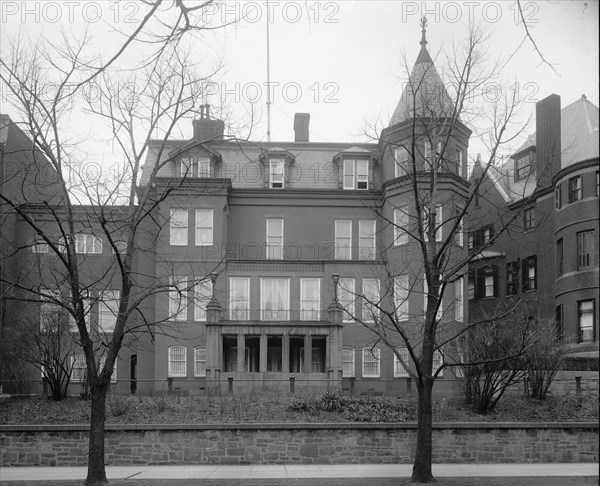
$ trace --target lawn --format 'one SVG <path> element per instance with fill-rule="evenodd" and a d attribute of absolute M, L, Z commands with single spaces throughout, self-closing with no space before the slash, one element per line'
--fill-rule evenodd
<path fill-rule="evenodd" d="M 300 423 L 305 422 L 328 423 L 351 422 L 416 422 L 416 399 L 409 398 L 357 396 L 351 397 L 328 394 L 306 397 L 261 394 L 241 396 L 169 396 L 164 393 L 155 393 L 151 395 L 139 396 L 115 395 L 108 398 L 107 423 L 213 424 L 218 423 Z M 434 401 L 434 422 L 557 422 L 598 421 L 599 414 L 598 397 L 590 395 L 551 397 L 541 402 L 524 396 L 511 395 L 502 398 L 493 414 L 480 415 L 472 411 L 462 397 L 439 398 Z M 68 398 L 59 402 L 40 396 L 0 398 L 0 424 L 80 424 L 89 422 L 91 402 L 77 398 Z"/>

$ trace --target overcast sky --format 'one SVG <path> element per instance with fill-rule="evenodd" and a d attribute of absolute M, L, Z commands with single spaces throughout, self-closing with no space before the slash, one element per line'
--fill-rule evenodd
<path fill-rule="evenodd" d="M 268 11 L 265 1 L 255 2 L 229 2 L 209 12 L 212 22 L 238 22 L 222 30 L 211 34 L 199 49 L 211 55 L 223 55 L 226 67 L 209 101 L 215 106 L 223 99 L 237 117 L 242 118 L 249 101 L 254 101 L 261 115 L 261 121 L 252 134 L 255 139 L 266 140 L 266 20 L 270 11 L 270 47 L 272 94 L 271 137 L 273 141 L 293 141 L 293 117 L 296 112 L 311 113 L 310 130 L 311 141 L 363 141 L 362 131 L 365 123 L 378 119 L 381 125 L 386 126 L 401 95 L 406 76 L 401 60 L 404 54 L 412 67 L 420 47 L 420 18 L 426 14 L 428 49 L 443 75 L 443 56 L 466 35 L 469 20 L 476 22 L 489 34 L 489 59 L 508 58 L 517 51 L 503 69 L 504 86 L 518 86 L 522 101 L 523 121 L 533 111 L 535 102 L 552 93 L 560 94 L 563 107 L 586 94 L 589 100 L 598 106 L 598 3 L 594 1 L 523 1 L 522 6 L 539 49 L 556 71 L 544 64 L 528 39 L 518 49 L 526 33 L 518 20 L 516 3 L 478 1 L 460 2 L 340 1 L 273 1 Z M 99 49 L 119 40 L 111 30 L 117 19 L 122 31 L 132 27 L 141 16 L 141 11 L 133 0 L 124 0 L 117 6 L 103 2 L 100 22 L 95 8 L 100 2 L 13 2 L 5 0 L 2 4 L 2 44 L 19 29 L 34 37 L 41 33 L 51 37 L 56 35 L 59 25 L 76 32 L 88 24 Z M 470 158 L 482 148 L 472 136 Z M 182 136 L 191 136 L 191 126 L 182 127 Z M 52 10 L 50 4 L 58 5 L 60 9 Z"/>

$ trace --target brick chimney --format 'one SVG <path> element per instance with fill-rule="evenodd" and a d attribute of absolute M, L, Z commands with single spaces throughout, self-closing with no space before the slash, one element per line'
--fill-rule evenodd
<path fill-rule="evenodd" d="M 552 94 L 536 104 L 536 176 L 538 180 L 538 186 L 543 187 L 550 187 L 552 178 L 561 168 L 561 103 L 560 96 Z"/>
<path fill-rule="evenodd" d="M 193 120 L 193 125 L 194 139 L 198 141 L 223 140 L 224 132 L 224 121 L 210 118 L 210 105 L 206 104 L 200 106 L 200 119 Z"/>
<path fill-rule="evenodd" d="M 309 142 L 309 131 L 310 113 L 296 113 L 294 117 L 295 142 Z"/>

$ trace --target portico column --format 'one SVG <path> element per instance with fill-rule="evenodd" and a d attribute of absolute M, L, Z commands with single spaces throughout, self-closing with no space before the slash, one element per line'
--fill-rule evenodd
<path fill-rule="evenodd" d="M 267 371 L 267 335 L 263 332 L 260 336 L 260 363 L 259 370 L 262 374 Z"/>
<path fill-rule="evenodd" d="M 245 366 L 245 337 L 243 332 L 239 332 L 237 336 L 237 372 L 242 373 L 246 371 Z"/>
<path fill-rule="evenodd" d="M 290 345 L 289 336 L 287 333 L 282 336 L 282 373 L 289 373 L 289 361 Z"/>
<path fill-rule="evenodd" d="M 312 370 L 312 338 L 307 329 L 304 340 L 304 368 L 303 373 L 310 373 Z"/>

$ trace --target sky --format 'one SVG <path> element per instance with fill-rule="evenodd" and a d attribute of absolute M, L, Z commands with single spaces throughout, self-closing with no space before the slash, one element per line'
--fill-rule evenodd
<path fill-rule="evenodd" d="M 284 1 L 254 2 L 227 2 L 205 13 L 212 23 L 232 23 L 225 28 L 211 32 L 193 46 L 204 59 L 222 56 L 225 66 L 216 83 L 209 87 L 211 105 L 226 104 L 232 118 L 243 119 L 252 102 L 260 118 L 252 133 L 252 139 L 266 141 L 267 98 L 266 33 L 268 20 L 270 37 L 271 117 L 271 141 L 293 141 L 293 113 L 310 112 L 310 140 L 316 142 L 363 142 L 365 126 L 387 126 L 407 78 L 402 62 L 404 55 L 412 68 L 420 48 L 421 31 L 420 18 L 427 16 L 427 47 L 444 79 L 444 58 L 466 35 L 469 22 L 476 22 L 489 36 L 487 45 L 490 62 L 498 58 L 505 60 L 498 83 L 489 89 L 517 88 L 521 102 L 518 122 L 525 123 L 534 111 L 535 103 L 552 93 L 560 94 L 563 107 L 584 95 L 598 106 L 598 3 L 594 1 L 522 1 L 521 5 L 538 48 L 552 67 L 544 63 L 528 39 L 523 42 L 525 31 L 519 19 L 516 1 L 413 2 L 409 1 Z M 135 0 L 123 0 L 119 2 L 48 2 L 3 0 L 1 4 L 2 33 L 0 39 L 4 45 L 19 31 L 34 39 L 41 34 L 50 39 L 57 37 L 60 26 L 76 33 L 87 26 L 98 49 L 108 53 L 122 38 L 113 29 L 125 31 L 135 26 L 142 16 L 142 10 Z M 470 158 L 485 147 L 472 136 Z M 181 137 L 191 137 L 191 124 L 181 127 Z M 533 128 L 514 142 L 516 148 Z M 134 49 L 126 54 L 132 58 L 141 51 Z M 86 128 L 83 120 L 76 125 Z M 11 114 L 9 106 L 1 109 Z"/>

